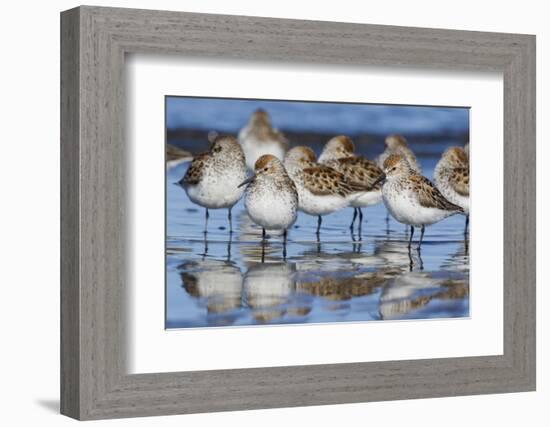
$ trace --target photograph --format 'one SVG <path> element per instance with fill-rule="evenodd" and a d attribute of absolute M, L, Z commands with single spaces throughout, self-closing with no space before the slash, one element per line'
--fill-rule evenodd
<path fill-rule="evenodd" d="M 470 108 L 463 106 L 428 106 L 281 100 L 190 97 L 170 95 L 165 97 L 166 193 L 166 329 L 234 326 L 454 318 L 469 317 L 469 132 Z"/>
<path fill-rule="evenodd" d="M 9 6 L 8 32 L 19 55 L 6 89 L 13 118 L 8 121 L 6 180 L 8 224 L 8 293 L 3 314 L 18 327 L 5 328 L 15 350 L 8 353 L 8 425 L 63 425 L 76 420 L 110 420 L 121 425 L 192 423 L 203 426 L 224 423 L 255 426 L 266 421 L 274 425 L 309 423 L 329 426 L 356 420 L 387 424 L 389 410 L 394 424 L 428 427 L 449 420 L 460 427 L 479 420 L 478 413 L 489 413 L 503 427 L 545 417 L 550 370 L 540 370 L 544 319 L 544 267 L 537 250 L 548 241 L 536 228 L 545 216 L 538 182 L 546 182 L 539 126 L 547 125 L 539 94 L 550 71 L 544 46 L 550 32 L 541 7 L 463 4 L 453 10 L 403 2 L 335 4 L 270 3 L 270 9 L 208 0 L 198 5 L 143 3 L 136 10 L 118 1 L 108 6 L 62 5 L 60 15 L 43 1 L 29 14 L 28 6 Z M 48 280 L 31 289 L 22 281 L 30 265 Z M 29 127 L 42 130 L 40 137 L 19 142 Z M 40 332 L 25 341 L 20 331 L 35 330 L 39 318 Z M 35 258 L 27 256 L 39 241 L 42 249 Z M 23 28 L 13 7 L 25 12 Z M 38 178 L 47 184 L 31 194 Z M 58 148 L 47 141 L 59 136 Z M 30 363 L 23 355 L 37 353 Z M 470 173 L 476 189 L 470 193 Z"/>

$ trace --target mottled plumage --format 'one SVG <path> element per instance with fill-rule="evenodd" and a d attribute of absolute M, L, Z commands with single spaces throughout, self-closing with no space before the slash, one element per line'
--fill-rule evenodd
<path fill-rule="evenodd" d="M 365 184 L 348 182 L 343 174 L 328 166 L 324 165 L 316 165 L 302 170 L 302 176 L 305 187 L 315 195 L 330 195 L 337 194 L 344 198 L 365 190 L 367 187 Z"/>
<path fill-rule="evenodd" d="M 312 215 L 323 215 L 328 214 L 347 206 L 352 199 L 359 196 L 361 191 L 365 191 L 367 186 L 348 182 L 343 174 L 328 166 L 317 163 L 315 155 L 309 147 L 299 146 L 290 150 L 285 157 L 285 166 L 290 176 L 296 184 L 300 198 L 300 210 Z"/>
<path fill-rule="evenodd" d="M 285 153 L 288 149 L 288 141 L 284 135 L 278 130 L 272 127 L 271 119 L 266 111 L 259 109 L 252 114 L 247 125 L 240 130 L 238 138 L 246 157 L 246 163 L 249 169 L 254 170 L 254 166 L 257 159 L 266 154 L 270 154 L 283 161 Z"/>
<path fill-rule="evenodd" d="M 469 168 L 457 168 L 452 171 L 450 178 L 450 182 L 453 189 L 460 195 L 465 197 L 469 197 Z"/>
<path fill-rule="evenodd" d="M 334 169 L 343 174 L 346 181 L 355 186 L 360 186 L 365 187 L 361 195 L 351 201 L 350 206 L 355 208 L 352 222 L 350 228 L 353 232 L 353 226 L 358 213 L 359 215 L 359 226 L 361 229 L 362 219 L 362 213 L 361 208 L 378 204 L 382 201 L 381 184 L 375 183 L 383 173 L 381 169 L 373 162 L 364 157 L 355 154 L 355 147 L 353 141 L 345 135 L 341 135 L 333 138 L 327 142 L 319 159 L 320 162 Z"/>
<path fill-rule="evenodd" d="M 240 187 L 247 185 L 245 196 L 245 208 L 252 221 L 262 227 L 263 242 L 266 237 L 266 230 L 284 230 L 284 243 L 283 256 L 286 256 L 286 242 L 287 230 L 296 221 L 298 206 L 298 194 L 294 183 L 287 173 L 283 165 L 274 155 L 263 155 L 256 162 L 254 175 L 241 183 Z M 264 253 L 262 250 L 262 260 Z"/>
<path fill-rule="evenodd" d="M 190 185 L 194 185 L 198 184 L 201 180 L 207 167 L 209 162 L 212 157 L 209 152 L 203 152 L 196 155 L 193 160 L 186 173 L 180 182 L 181 184 Z"/>
<path fill-rule="evenodd" d="M 206 208 L 206 220 L 208 220 L 208 209 L 229 208 L 228 216 L 231 229 L 231 208 L 239 201 L 245 189 L 238 188 L 239 183 L 248 176 L 243 151 L 235 138 L 228 136 L 218 136 L 212 144 L 209 151 L 197 155 L 178 184 L 182 186 L 192 202 Z"/>
<path fill-rule="evenodd" d="M 329 161 L 326 164 L 341 172 L 349 182 L 365 187 L 372 191 L 371 189 L 380 190 L 381 186 L 378 184 L 373 187 L 373 183 L 382 175 L 382 170 L 374 162 L 369 160 L 362 156 L 358 156 L 356 157 L 346 158 Z"/>
<path fill-rule="evenodd" d="M 383 182 L 382 193 L 384 203 L 390 213 L 397 221 L 411 226 L 410 246 L 414 232 L 414 227 L 421 227 L 421 235 L 419 243 L 419 249 L 422 242 L 425 226 L 435 223 L 449 216 L 463 212 L 462 208 L 448 201 L 441 193 L 428 179 L 414 171 L 408 162 L 400 155 L 392 154 L 385 161 L 383 167 L 384 175 L 380 178 Z"/>
<path fill-rule="evenodd" d="M 460 147 L 449 147 L 443 154 L 441 158 L 438 162 L 434 171 L 434 180 L 439 191 L 449 200 L 455 204 L 461 206 L 467 215 L 469 212 L 469 159 L 465 150 Z"/>
<path fill-rule="evenodd" d="M 366 191 L 367 187 L 361 184 L 351 183 L 346 180 L 343 174 L 328 166 L 317 163 L 315 154 L 309 147 L 299 146 L 290 150 L 285 157 L 285 166 L 291 178 L 295 182 L 299 197 L 299 209 L 309 215 L 318 216 L 317 235 L 319 235 L 322 220 L 321 216 L 330 214 L 348 206 L 356 198 L 360 196 L 362 192 Z"/>
<path fill-rule="evenodd" d="M 427 208 L 434 208 L 449 211 L 461 211 L 462 209 L 445 198 L 438 189 L 434 186 L 430 180 L 423 176 L 418 174 L 411 174 L 408 178 L 408 182 L 403 183 L 405 186 L 412 185 L 412 191 L 417 194 L 418 200 L 421 206 Z"/>
<path fill-rule="evenodd" d="M 365 187 L 369 191 L 381 190 L 379 183 L 373 187 L 373 183 L 383 174 L 382 169 L 376 165 L 374 161 L 369 160 L 363 156 L 355 155 L 355 147 L 352 140 L 346 136 L 338 136 L 331 139 L 325 146 L 318 162 L 327 165 L 343 174 L 346 180 L 352 184 Z"/>

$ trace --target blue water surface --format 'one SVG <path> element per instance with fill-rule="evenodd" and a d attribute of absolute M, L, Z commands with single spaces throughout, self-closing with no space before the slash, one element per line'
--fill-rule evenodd
<path fill-rule="evenodd" d="M 166 97 L 166 122 L 168 129 L 179 129 L 183 128 L 235 133 L 245 124 L 249 117 L 256 109 L 261 108 L 269 112 L 275 127 L 289 131 L 302 132 L 346 134 L 355 135 L 361 133 L 386 134 L 392 133 L 454 135 L 469 131 L 469 108 L 367 104 L 281 101 L 211 98 Z"/>

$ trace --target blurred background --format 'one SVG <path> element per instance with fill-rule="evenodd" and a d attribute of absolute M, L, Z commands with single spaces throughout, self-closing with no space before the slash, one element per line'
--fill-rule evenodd
<path fill-rule="evenodd" d="M 451 107 L 418 106 L 290 101 L 182 97 L 168 96 L 166 100 L 166 122 L 168 142 L 185 149 L 202 151 L 208 148 L 207 139 L 209 132 L 237 135 L 239 130 L 246 124 L 251 114 L 258 108 L 266 110 L 271 117 L 273 126 L 284 132 L 293 145 L 310 145 L 318 154 L 324 143 L 334 135 L 345 134 L 352 137 L 359 151 L 372 157 L 383 151 L 383 141 L 386 136 L 393 133 L 403 134 L 414 146 L 414 150 L 417 156 L 438 158 L 441 153 L 441 145 L 451 141 L 456 144 L 464 145 L 469 139 L 469 108 Z"/>

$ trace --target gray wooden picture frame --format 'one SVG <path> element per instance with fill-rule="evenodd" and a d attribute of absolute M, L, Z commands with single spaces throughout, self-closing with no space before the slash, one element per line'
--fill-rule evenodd
<path fill-rule="evenodd" d="M 535 389 L 535 36 L 492 33 L 172 12 L 92 7 L 83 6 L 61 13 L 61 413 L 79 419 L 94 419 L 237 410 L 526 391 Z M 128 375 L 125 369 L 126 352 L 125 291 L 127 273 L 126 174 L 124 61 L 127 53 L 173 54 L 186 56 L 328 64 L 351 66 L 376 65 L 457 70 L 483 70 L 503 72 L 504 85 L 504 353 L 498 356 L 453 358 Z"/>

